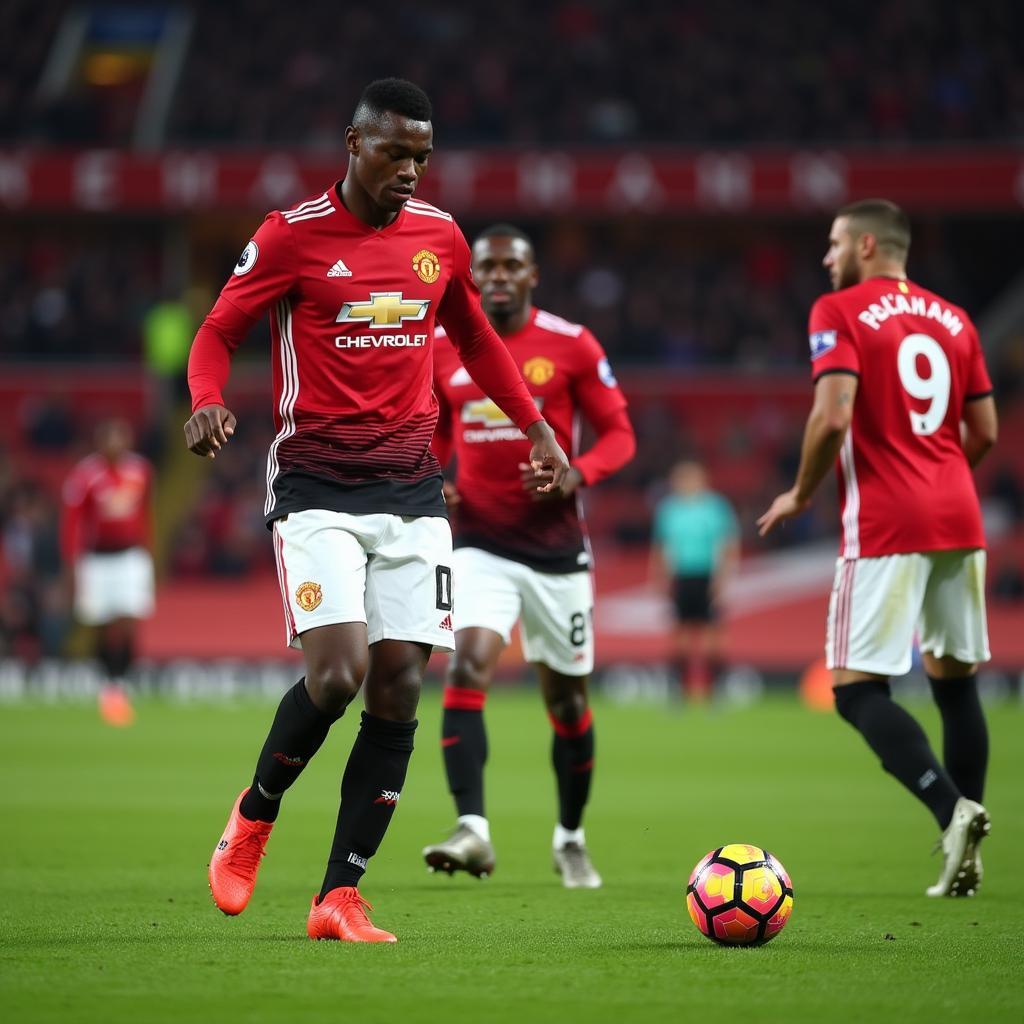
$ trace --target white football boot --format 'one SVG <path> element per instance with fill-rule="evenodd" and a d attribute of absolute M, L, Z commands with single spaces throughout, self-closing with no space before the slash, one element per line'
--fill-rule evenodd
<path fill-rule="evenodd" d="M 926 890 L 928 897 L 962 897 L 973 896 L 979 888 L 983 873 L 978 848 L 981 840 L 989 834 L 991 826 L 989 816 L 985 808 L 977 802 L 961 797 L 956 802 L 951 822 L 942 835 L 936 849 L 941 849 L 944 859 L 943 869 L 937 882 Z"/>

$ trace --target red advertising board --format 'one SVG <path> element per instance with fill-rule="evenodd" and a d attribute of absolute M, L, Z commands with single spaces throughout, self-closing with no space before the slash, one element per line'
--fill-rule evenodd
<path fill-rule="evenodd" d="M 693 151 L 632 149 L 628 151 L 447 151 L 434 157 L 420 193 L 423 198 L 463 215 L 530 214 L 616 215 L 621 213 L 686 214 L 799 213 L 829 210 L 851 199 L 882 195 L 919 212 L 1019 212 L 1024 210 L 1024 151 L 1001 149 L 936 149 L 905 152 L 865 151 Z M 7 150 L 0 150 L 0 210 L 198 213 L 210 209 L 258 212 L 287 205 L 328 185 L 343 174 L 344 156 L 279 151 L 168 151 L 147 155 L 111 150 Z"/>

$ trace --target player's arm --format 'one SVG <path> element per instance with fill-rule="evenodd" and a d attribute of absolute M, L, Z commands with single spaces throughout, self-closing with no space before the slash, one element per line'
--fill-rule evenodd
<path fill-rule="evenodd" d="M 574 402 L 596 434 L 595 442 L 588 450 L 575 458 L 560 488 L 550 491 L 548 496 L 566 498 L 580 486 L 592 486 L 614 474 L 631 460 L 636 450 L 635 434 L 626 409 L 626 400 L 619 387 L 602 347 L 589 332 L 584 331 L 578 340 L 578 362 L 572 378 L 572 393 Z M 524 473 L 524 487 L 528 481 Z"/>
<path fill-rule="evenodd" d="M 834 465 L 841 449 L 851 422 L 858 383 L 857 374 L 841 371 L 835 371 L 820 375 L 815 385 L 814 402 L 805 427 L 799 468 L 794 486 L 776 498 L 766 513 L 757 520 L 760 536 L 765 536 L 777 526 L 805 510 L 818 486 Z"/>
<path fill-rule="evenodd" d="M 454 264 L 452 276 L 438 309 L 438 318 L 458 350 L 461 361 L 472 379 L 532 442 L 530 464 L 539 476 L 546 469 L 551 470 L 551 481 L 538 483 L 537 491 L 547 492 L 561 485 L 570 466 L 550 427 L 540 414 L 515 363 L 503 342 L 486 319 L 479 302 L 479 292 L 471 279 L 469 249 L 460 231 L 454 226 Z"/>
<path fill-rule="evenodd" d="M 977 332 L 970 323 L 970 337 L 971 355 L 966 385 L 966 398 L 961 413 L 961 442 L 967 461 L 972 468 L 977 466 L 996 442 L 998 433 L 998 423 L 992 385 Z"/>
<path fill-rule="evenodd" d="M 454 431 L 451 406 L 440 384 L 436 368 L 437 364 L 435 352 L 435 377 L 434 392 L 438 407 L 438 418 L 430 447 L 443 470 L 450 463 L 454 448 Z M 454 506 L 461 500 L 455 482 L 446 476 L 441 487 L 446 505 Z M 435 345 L 439 343 L 435 338 Z"/>
<path fill-rule="evenodd" d="M 192 415 L 184 426 L 186 446 L 195 454 L 212 459 L 234 433 L 237 419 L 225 405 L 223 394 L 229 375 L 232 356 L 242 340 L 271 305 L 290 290 L 296 278 L 297 256 L 291 230 L 279 215 L 272 214 L 266 219 L 245 249 L 215 305 L 199 327 L 191 349 L 188 365 L 188 380 L 192 401 Z"/>
<path fill-rule="evenodd" d="M 972 468 L 978 465 L 997 441 L 998 433 L 998 419 L 994 398 L 990 394 L 969 398 L 964 405 L 961 421 L 961 440 L 966 459 Z"/>
<path fill-rule="evenodd" d="M 69 569 L 73 568 L 83 549 L 84 541 L 84 527 L 85 505 L 87 498 L 87 491 L 81 470 L 76 467 L 63 485 L 61 495 L 61 513 L 59 537 L 62 556 L 65 564 Z"/>

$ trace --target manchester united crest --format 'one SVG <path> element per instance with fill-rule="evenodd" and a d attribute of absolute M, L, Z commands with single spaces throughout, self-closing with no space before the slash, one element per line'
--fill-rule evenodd
<path fill-rule="evenodd" d="M 542 385 L 551 380 L 555 373 L 555 364 L 549 359 L 539 356 L 528 359 L 523 365 L 523 376 L 529 382 L 536 385 Z"/>
<path fill-rule="evenodd" d="M 425 249 L 420 251 L 413 257 L 412 266 L 420 280 L 427 284 L 431 284 L 437 281 L 440 275 L 440 265 L 438 257 L 434 252 Z"/>
<path fill-rule="evenodd" d="M 320 584 L 309 581 L 305 581 L 296 589 L 295 596 L 296 601 L 302 610 L 306 612 L 311 612 L 317 608 L 321 603 L 322 599 L 322 590 Z"/>

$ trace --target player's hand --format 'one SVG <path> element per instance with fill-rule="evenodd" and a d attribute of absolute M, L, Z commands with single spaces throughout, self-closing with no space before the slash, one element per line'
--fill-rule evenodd
<path fill-rule="evenodd" d="M 454 482 L 446 479 L 442 483 L 442 492 L 445 503 L 450 508 L 458 505 L 461 501 L 461 497 Z"/>
<path fill-rule="evenodd" d="M 765 537 L 779 525 L 803 512 L 809 506 L 809 500 L 800 501 L 794 488 L 777 496 L 768 510 L 757 521 L 760 536 Z"/>
<path fill-rule="evenodd" d="M 570 466 L 560 486 L 545 490 L 539 489 L 553 482 L 554 473 L 551 469 L 545 468 L 538 473 L 530 463 L 518 463 L 522 488 L 530 494 L 533 500 L 538 501 L 565 500 L 570 497 L 583 481 L 583 477 L 579 470 L 574 467 Z"/>
<path fill-rule="evenodd" d="M 530 463 L 539 481 L 537 489 L 540 493 L 547 493 L 560 488 L 570 467 L 567 458 L 558 443 L 550 426 L 543 419 L 532 424 L 527 430 L 527 436 L 531 441 Z M 550 470 L 550 477 L 541 478 L 545 469 Z"/>
<path fill-rule="evenodd" d="M 216 404 L 203 406 L 196 410 L 186 423 L 184 429 L 186 444 L 190 451 L 202 457 L 214 458 L 234 433 L 237 421 L 235 416 L 224 406 Z"/>

